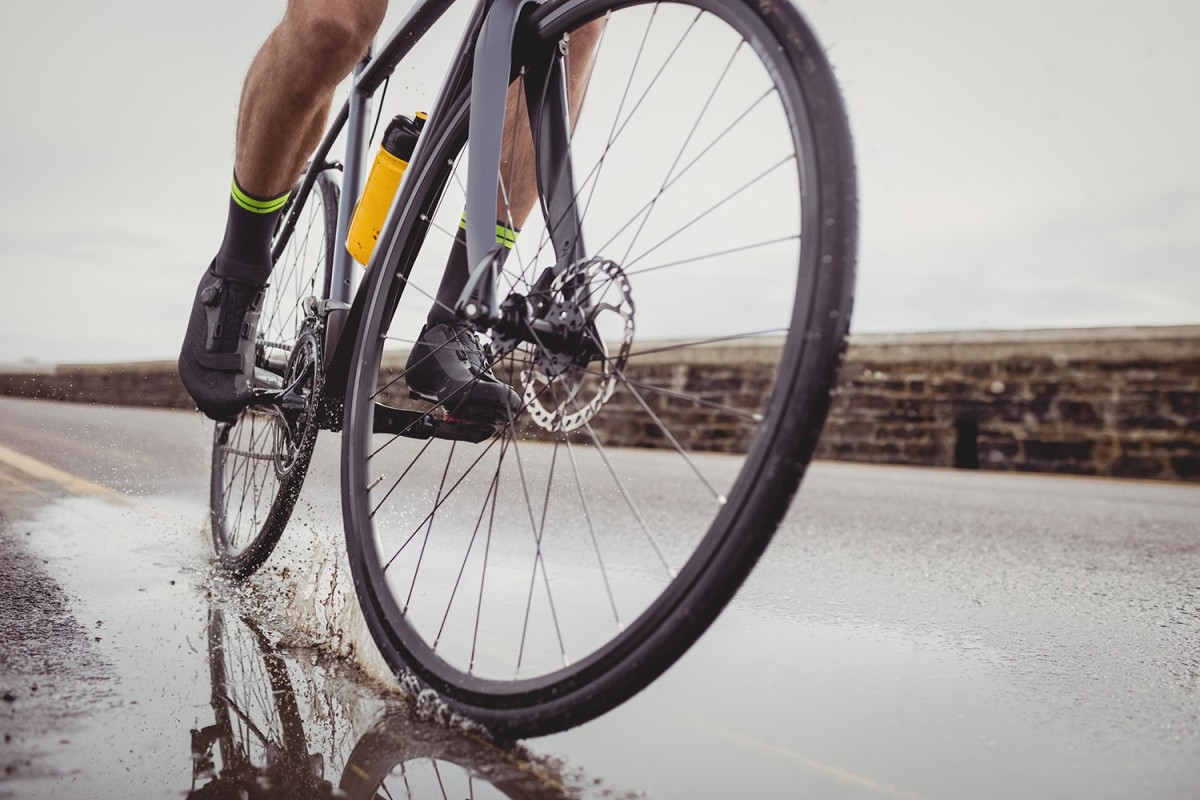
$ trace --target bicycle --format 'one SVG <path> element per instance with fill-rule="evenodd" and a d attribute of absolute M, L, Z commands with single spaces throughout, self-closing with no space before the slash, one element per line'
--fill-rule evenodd
<path fill-rule="evenodd" d="M 261 632 L 249 622 L 232 616 L 228 621 L 220 609 L 210 607 L 208 631 L 208 657 L 212 688 L 211 703 L 215 719 L 214 724 L 191 731 L 193 782 L 188 798 L 227 797 L 278 797 L 333 798 L 333 784 L 324 778 L 324 765 L 320 754 L 310 753 L 304 727 L 286 662 L 275 652 Z"/>
<path fill-rule="evenodd" d="M 315 687 L 294 681 L 287 661 L 250 620 L 222 612 L 215 604 L 209 610 L 208 653 L 214 723 L 191 731 L 192 780 L 188 799 L 223 798 L 285 799 L 342 797 L 351 800 L 387 797 L 503 797 L 521 800 L 558 800 L 573 795 L 557 779 L 519 751 L 504 750 L 483 740 L 415 719 L 401 709 L 386 708 L 360 734 L 353 725 L 341 731 L 344 753 L 330 752 L 332 766 L 344 762 L 336 787 L 325 774 L 330 768 L 318 742 L 327 745 L 334 740 L 334 721 L 308 718 L 301 714 L 298 687 L 312 695 Z"/>
<path fill-rule="evenodd" d="M 544 734 L 579 724 L 623 702 L 660 675 L 701 635 L 743 582 L 783 517 L 815 448 L 835 384 L 851 310 L 857 229 L 854 165 L 848 124 L 831 68 L 798 10 L 785 0 L 683 0 L 650 4 L 607 0 L 481 0 L 475 6 L 356 293 L 355 268 L 342 244 L 353 204 L 337 201 L 360 195 L 371 96 L 454 0 L 422 0 L 379 51 L 356 69 L 351 92 L 289 202 L 274 244 L 276 267 L 260 319 L 255 404 L 232 425 L 217 424 L 214 440 L 211 523 L 220 563 L 238 577 L 263 564 L 285 526 L 303 480 L 318 428 L 342 431 L 342 513 L 355 588 L 374 642 L 401 682 L 507 738 Z M 451 237 L 464 224 L 472 277 L 453 311 L 490 338 L 490 361 L 521 397 L 521 408 L 495 431 L 448 417 L 440 405 L 410 398 L 404 387 L 404 358 L 431 299 Z M 515 176 L 503 173 L 505 101 L 510 85 L 529 109 L 540 203 L 510 252 L 491 238 Z M 582 109 L 572 118 L 566 102 L 572 31 L 599 29 Z M 344 127 L 347 153 L 340 165 L 328 156 Z"/>

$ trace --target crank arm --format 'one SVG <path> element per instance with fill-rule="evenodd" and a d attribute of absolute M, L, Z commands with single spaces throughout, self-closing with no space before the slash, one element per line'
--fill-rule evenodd
<path fill-rule="evenodd" d="M 460 422 L 451 422 L 439 419 L 426 412 L 399 409 L 382 404 L 375 403 L 372 432 L 395 435 L 422 440 L 435 438 L 473 443 L 479 443 L 492 437 L 498 430 L 497 425 L 484 423 Z"/>
<path fill-rule="evenodd" d="M 280 388 L 257 387 L 253 389 L 250 406 L 276 406 L 285 411 L 299 412 L 304 410 L 307 401 L 298 391 L 301 384 L 311 376 L 311 366 L 302 373 L 288 386 Z M 267 376 L 268 385 L 273 383 L 282 384 L 282 380 L 272 373 L 256 369 L 256 383 L 262 376 Z"/>

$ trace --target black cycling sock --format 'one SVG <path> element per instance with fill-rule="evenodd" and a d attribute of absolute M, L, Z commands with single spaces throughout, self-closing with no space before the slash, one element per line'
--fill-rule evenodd
<path fill-rule="evenodd" d="M 429 312 L 427 322 L 429 326 L 455 320 L 454 308 L 460 297 L 469 277 L 465 232 L 465 228 L 460 227 L 454 239 L 436 296 L 436 300 Z"/>
<path fill-rule="evenodd" d="M 454 309 L 467 283 L 469 276 L 464 218 L 455 236 L 436 296 L 436 300 L 427 317 L 428 326 L 457 320 Z M 503 223 L 497 222 L 497 243 L 505 246 L 504 257 L 514 244 L 520 229 L 510 228 Z"/>
<path fill-rule="evenodd" d="M 240 187 L 235 176 L 233 181 L 226 227 L 224 238 L 216 258 L 214 270 L 218 275 L 263 284 L 267 282 L 272 266 L 270 244 L 280 215 L 289 195 L 288 191 L 274 198 L 263 198 L 250 194 Z"/>

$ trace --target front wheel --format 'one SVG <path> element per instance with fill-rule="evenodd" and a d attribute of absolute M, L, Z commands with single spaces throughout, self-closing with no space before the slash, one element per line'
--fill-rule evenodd
<path fill-rule="evenodd" d="M 494 339 L 495 373 L 521 396 L 521 411 L 493 436 L 474 443 L 441 433 L 453 429 L 439 406 L 412 402 L 404 385 L 405 353 L 421 326 L 464 206 L 467 97 L 450 107 L 449 133 L 422 146 L 429 158 L 409 168 L 409 203 L 391 233 L 390 262 L 370 282 L 346 403 L 343 469 L 344 510 L 351 569 L 367 621 L 382 654 L 410 687 L 436 692 L 449 705 L 506 738 L 549 733 L 583 722 L 627 699 L 664 671 L 701 635 L 742 583 L 781 520 L 816 444 L 830 401 L 850 316 L 856 241 L 855 181 L 849 132 L 837 87 L 822 48 L 787 0 L 688 0 L 648 3 L 601 0 L 551 0 L 530 16 L 530 26 L 570 68 L 585 64 L 588 89 L 569 141 L 585 259 L 564 266 L 554 281 L 538 280 L 556 260 L 539 214 L 526 223 L 504 267 L 499 297 L 540 308 L 542 317 L 567 333 L 555 342 Z M 571 44 L 596 42 L 589 58 L 571 59 Z M 546 70 L 515 70 L 519 82 Z"/>

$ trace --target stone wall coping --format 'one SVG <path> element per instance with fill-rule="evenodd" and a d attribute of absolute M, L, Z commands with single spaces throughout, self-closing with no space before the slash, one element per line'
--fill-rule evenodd
<path fill-rule="evenodd" d="M 1062 365 L 1070 362 L 1101 359 L 1111 362 L 1148 361 L 1200 361 L 1200 325 L 1019 330 L 991 330 L 897 333 L 860 333 L 850 335 L 847 361 L 904 363 L 934 361 L 950 363 L 1027 359 L 1048 359 Z"/>
<path fill-rule="evenodd" d="M 893 333 L 851 333 L 847 361 L 904 363 L 929 361 L 966 362 L 1043 358 L 1063 363 L 1101 358 L 1110 361 L 1200 361 L 1200 325 L 1152 326 L 1015 330 L 982 330 Z M 712 364 L 775 361 L 783 337 L 764 336 L 735 340 L 710 342 L 677 349 L 684 340 L 635 342 L 632 353 L 644 353 L 640 362 L 685 364 L 697 361 Z M 53 375 L 110 373 L 134 369 L 147 374 L 175 372 L 175 360 L 69 364 L 16 363 L 0 365 L 0 375 Z M 387 353 L 389 366 L 405 360 L 406 353 Z"/>

